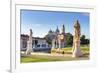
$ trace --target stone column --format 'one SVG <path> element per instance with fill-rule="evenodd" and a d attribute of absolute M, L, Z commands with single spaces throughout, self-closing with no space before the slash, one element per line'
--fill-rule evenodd
<path fill-rule="evenodd" d="M 28 39 L 27 44 L 27 48 L 26 52 L 27 56 L 29 54 L 31 54 L 32 50 L 33 52 L 32 47 L 32 29 L 30 29 L 29 41 Z"/>
<path fill-rule="evenodd" d="M 55 46 L 57 50 L 58 47 L 57 43 L 58 43 L 56 38 L 55 43 L 56 41 Z"/>
<path fill-rule="evenodd" d="M 64 34 L 60 35 L 60 40 L 61 44 L 60 44 L 62 49 L 63 47 L 64 49 L 64 35 L 62 35 Z"/>
<path fill-rule="evenodd" d="M 59 49 L 63 48 L 62 47 L 61 44 L 61 40 L 59 38 Z"/>
<path fill-rule="evenodd" d="M 81 35 L 80 30 L 80 25 L 78 21 L 78 19 L 75 23 L 74 28 L 74 32 L 73 43 L 72 56 L 73 57 L 78 57 L 82 56 L 81 50 L 80 47 L 80 33 Z"/>
<path fill-rule="evenodd" d="M 35 49 L 35 37 L 34 39 L 34 44 L 33 45 Z"/>
<path fill-rule="evenodd" d="M 64 48 L 64 41 L 62 41 L 61 44 L 61 48 Z"/>
<path fill-rule="evenodd" d="M 52 49 L 55 49 L 55 40 L 53 38 L 52 43 Z"/>

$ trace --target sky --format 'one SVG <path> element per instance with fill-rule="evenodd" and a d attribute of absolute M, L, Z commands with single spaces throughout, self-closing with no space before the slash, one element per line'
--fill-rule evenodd
<path fill-rule="evenodd" d="M 76 20 L 78 20 L 80 24 L 81 28 L 81 35 L 85 35 L 87 39 L 88 38 L 90 37 L 89 33 L 90 35 L 89 29 L 90 31 L 89 26 L 89 20 L 90 14 L 86 12 L 66 12 L 62 11 L 64 12 L 56 11 L 58 12 L 54 11 L 47 11 L 31 10 L 21 10 L 20 14 L 21 16 L 20 15 L 21 19 L 21 34 L 29 34 L 29 30 L 32 29 L 33 33 L 33 36 L 36 37 L 43 37 L 47 34 L 50 29 L 54 31 L 55 31 L 57 27 L 58 27 L 61 32 L 61 28 L 64 23 L 65 27 L 65 31 L 66 33 L 70 32 L 72 35 L 74 32 L 74 27 L 73 27 Z"/>

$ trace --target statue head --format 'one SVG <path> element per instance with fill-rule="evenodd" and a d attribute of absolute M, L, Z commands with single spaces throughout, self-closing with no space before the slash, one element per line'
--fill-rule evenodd
<path fill-rule="evenodd" d="M 63 23 L 61 31 L 61 33 L 63 33 L 64 35 L 65 31 L 65 27 Z"/>
<path fill-rule="evenodd" d="M 30 34 L 33 34 L 32 29 L 30 29 Z"/>
<path fill-rule="evenodd" d="M 74 25 L 75 35 L 75 36 L 79 37 L 81 33 L 80 32 L 80 24 L 78 20 L 77 19 Z"/>
<path fill-rule="evenodd" d="M 80 28 L 80 24 L 78 20 L 77 19 L 74 25 L 74 28 Z"/>

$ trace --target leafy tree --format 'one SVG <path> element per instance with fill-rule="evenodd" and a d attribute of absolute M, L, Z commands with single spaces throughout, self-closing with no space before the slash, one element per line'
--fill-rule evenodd
<path fill-rule="evenodd" d="M 45 38 L 49 45 L 53 44 L 52 43 L 52 39 L 47 35 L 46 34 Z"/>
<path fill-rule="evenodd" d="M 67 33 L 66 42 L 67 46 L 71 46 L 73 43 L 73 37 L 71 33 Z"/>
<path fill-rule="evenodd" d="M 84 45 L 88 45 L 89 43 L 89 39 L 87 39 L 86 40 L 85 35 L 82 35 L 80 39 L 81 40 L 81 44 Z"/>
<path fill-rule="evenodd" d="M 81 38 L 83 41 L 85 39 L 85 35 L 82 35 Z"/>

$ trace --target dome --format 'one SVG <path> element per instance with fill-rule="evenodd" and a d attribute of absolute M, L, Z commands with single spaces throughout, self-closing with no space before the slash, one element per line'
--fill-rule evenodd
<path fill-rule="evenodd" d="M 49 33 L 53 33 L 53 32 L 50 28 Z"/>

